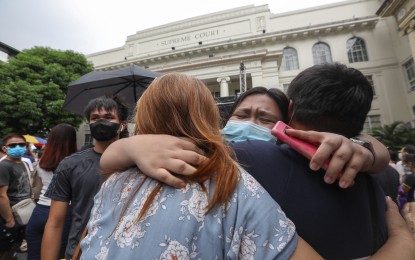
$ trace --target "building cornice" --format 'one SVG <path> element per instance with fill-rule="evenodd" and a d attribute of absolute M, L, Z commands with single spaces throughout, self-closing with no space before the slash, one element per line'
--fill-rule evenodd
<path fill-rule="evenodd" d="M 377 15 L 384 17 L 390 16 L 397 12 L 398 8 L 407 0 L 385 0 L 377 11 L 376 14 Z"/>
<path fill-rule="evenodd" d="M 264 49 L 259 50 L 248 50 L 244 52 L 237 53 L 224 56 L 210 57 L 206 56 L 197 58 L 192 60 L 186 60 L 182 59 L 175 63 L 169 64 L 157 64 L 151 67 L 151 70 L 161 72 L 174 71 L 178 71 L 187 69 L 192 68 L 192 69 L 214 67 L 221 65 L 229 64 L 242 61 L 249 61 L 267 58 L 267 59 L 271 58 L 280 59 L 282 55 L 282 51 L 271 51 Z M 129 65 L 135 64 L 139 66 L 143 66 L 143 62 L 138 61 L 129 61 L 117 62 L 110 64 L 108 64 L 104 67 L 96 67 L 95 70 L 111 70 L 131 66 Z"/>
<path fill-rule="evenodd" d="M 415 28 L 415 6 L 414 6 L 409 10 L 408 10 L 406 14 L 399 22 L 398 26 L 399 30 L 403 32 L 404 35 L 414 30 Z"/>

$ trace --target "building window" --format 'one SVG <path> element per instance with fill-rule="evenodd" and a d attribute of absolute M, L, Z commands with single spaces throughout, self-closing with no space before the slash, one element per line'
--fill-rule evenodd
<path fill-rule="evenodd" d="M 372 87 L 374 97 L 376 94 L 375 89 L 373 81 L 372 75 L 365 75 L 366 78 L 369 82 Z"/>
<path fill-rule="evenodd" d="M 88 145 L 93 144 L 93 139 L 91 135 L 92 134 L 85 134 L 85 138 L 84 145 Z"/>
<path fill-rule="evenodd" d="M 282 70 L 284 71 L 295 70 L 299 69 L 298 61 L 298 57 L 296 49 L 289 47 L 285 48 L 284 47 L 283 53 L 282 66 Z"/>
<path fill-rule="evenodd" d="M 412 58 L 404 64 L 404 66 L 406 73 L 409 84 L 409 90 L 411 91 L 415 90 L 415 66 L 414 61 Z"/>
<path fill-rule="evenodd" d="M 365 43 L 363 39 L 358 37 L 353 37 L 348 40 L 346 44 L 347 51 L 348 57 L 350 63 L 368 61 L 368 57 Z"/>
<path fill-rule="evenodd" d="M 380 115 L 368 115 L 364 124 L 364 127 L 363 132 L 367 133 L 368 131 L 369 130 L 375 127 L 381 127 L 381 120 Z"/>
<path fill-rule="evenodd" d="M 322 42 L 317 42 L 319 43 L 314 44 L 312 48 L 313 58 L 314 65 L 315 64 L 321 64 L 328 63 L 332 63 L 332 60 L 330 48 L 327 44 Z"/>

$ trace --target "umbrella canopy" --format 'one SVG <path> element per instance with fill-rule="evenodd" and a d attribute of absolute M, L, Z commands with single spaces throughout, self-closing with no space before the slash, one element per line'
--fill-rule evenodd
<path fill-rule="evenodd" d="M 36 136 L 28 135 L 23 135 L 26 141 L 26 142 L 31 143 L 35 145 L 37 144 L 41 144 L 42 145 L 47 143 L 47 140 L 44 139 Z"/>
<path fill-rule="evenodd" d="M 74 113 L 82 115 L 85 107 L 90 100 L 107 94 L 118 95 L 124 98 L 125 101 L 130 105 L 134 105 L 147 87 L 151 83 L 153 79 L 162 75 L 161 73 L 151 71 L 140 67 L 136 65 L 131 65 L 131 66 L 115 70 L 105 71 L 94 71 L 84 75 L 75 81 L 69 84 L 66 98 L 63 107 L 67 110 Z"/>

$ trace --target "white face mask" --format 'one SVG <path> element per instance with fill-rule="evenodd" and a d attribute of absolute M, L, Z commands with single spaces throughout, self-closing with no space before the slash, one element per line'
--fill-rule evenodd
<path fill-rule="evenodd" d="M 224 128 L 222 129 L 222 133 L 227 141 L 232 142 L 238 142 L 250 140 L 259 140 L 271 142 L 275 143 L 277 140 L 277 138 L 271 134 L 271 129 L 261 126 L 249 121 L 243 121 L 229 120 Z"/>

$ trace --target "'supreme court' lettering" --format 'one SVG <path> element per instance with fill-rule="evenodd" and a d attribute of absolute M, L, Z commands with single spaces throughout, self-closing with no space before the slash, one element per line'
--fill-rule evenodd
<path fill-rule="evenodd" d="M 219 30 L 209 30 L 211 31 L 207 31 L 196 33 L 192 35 L 186 35 L 170 39 L 161 41 L 160 45 L 163 46 L 167 46 L 191 41 L 192 40 L 199 40 L 199 41 L 213 36 L 217 36 L 219 34 Z"/>

